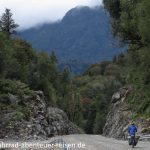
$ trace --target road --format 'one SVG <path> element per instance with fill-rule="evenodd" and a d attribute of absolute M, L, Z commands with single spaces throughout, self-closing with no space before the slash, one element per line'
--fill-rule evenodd
<path fill-rule="evenodd" d="M 123 141 L 110 138 L 103 137 L 99 135 L 90 135 L 82 134 L 80 135 L 71 135 L 54 137 L 48 140 L 44 141 L 32 141 L 32 145 L 34 142 L 34 144 L 36 143 L 44 145 L 50 145 L 54 148 L 36 148 L 39 150 L 48 150 L 52 149 L 57 150 L 131 150 L 132 148 L 128 145 L 127 141 Z M 138 145 L 134 148 L 137 150 L 150 150 L 150 142 L 142 142 L 140 141 Z M 34 149 L 30 148 L 26 148 L 29 150 L 35 150 L 35 147 Z M 24 149 L 19 147 L 18 150 L 26 150 Z M 16 148 L 12 148 L 11 150 L 16 150 Z"/>
<path fill-rule="evenodd" d="M 132 148 L 128 146 L 128 145 L 127 141 L 121 141 L 109 138 L 103 137 L 99 135 L 71 135 L 67 136 L 64 136 L 62 139 L 67 143 L 76 143 L 76 144 L 81 142 L 81 143 L 85 144 L 85 149 L 88 150 L 131 150 Z M 150 142 L 139 142 L 139 145 L 137 145 L 136 149 L 143 150 L 150 150 Z M 83 148 L 81 148 L 79 149 L 83 150 Z"/>

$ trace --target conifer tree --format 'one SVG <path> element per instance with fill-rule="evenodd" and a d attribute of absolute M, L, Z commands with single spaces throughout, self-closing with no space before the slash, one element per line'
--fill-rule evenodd
<path fill-rule="evenodd" d="M 0 31 L 7 33 L 9 35 L 13 34 L 17 31 L 14 30 L 18 27 L 18 23 L 17 25 L 12 17 L 13 14 L 12 14 L 10 9 L 6 9 L 5 12 L 4 14 L 3 12 L 3 14 L 0 21 Z"/>

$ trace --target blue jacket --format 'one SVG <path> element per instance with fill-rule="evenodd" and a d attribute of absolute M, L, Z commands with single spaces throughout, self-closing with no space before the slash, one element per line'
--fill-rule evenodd
<path fill-rule="evenodd" d="M 137 131 L 137 127 L 134 125 L 130 125 L 128 129 L 128 133 L 131 135 L 135 135 Z"/>

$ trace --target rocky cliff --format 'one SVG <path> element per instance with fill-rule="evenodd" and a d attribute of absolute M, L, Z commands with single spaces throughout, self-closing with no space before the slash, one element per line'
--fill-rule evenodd
<path fill-rule="evenodd" d="M 10 94 L 9 95 L 9 100 L 11 104 L 11 107 L 7 108 L 3 108 L 0 112 L 0 138 L 21 139 L 27 139 L 25 140 L 32 139 L 36 139 L 50 137 L 56 135 L 61 135 L 79 133 L 79 131 L 78 127 L 71 122 L 69 120 L 66 114 L 61 110 L 57 108 L 47 107 L 45 100 L 45 98 L 43 92 L 39 91 L 37 91 L 31 96 L 24 95 L 21 101 L 17 96 Z M 19 110 L 19 108 L 24 109 L 26 115 L 24 115 L 23 110 Z M 25 107 L 19 107 L 19 105 L 23 106 Z"/>
<path fill-rule="evenodd" d="M 129 106 L 128 98 L 131 93 L 135 91 L 131 85 L 129 85 L 122 88 L 120 88 L 118 92 L 114 93 L 114 94 L 112 97 L 110 111 L 108 114 L 107 118 L 106 123 L 103 130 L 103 135 L 108 137 L 119 138 L 123 138 L 126 136 L 129 123 L 133 120 L 134 113 L 132 110 L 130 104 Z M 146 134 L 150 134 L 150 119 L 145 119 L 141 117 L 135 117 L 134 120 L 136 124 L 138 127 L 138 134 L 141 135 Z"/>

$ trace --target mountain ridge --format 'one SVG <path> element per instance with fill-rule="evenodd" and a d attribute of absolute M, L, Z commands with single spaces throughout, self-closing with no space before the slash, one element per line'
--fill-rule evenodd
<path fill-rule="evenodd" d="M 54 23 L 40 25 L 40 26 L 23 31 L 20 33 L 21 37 L 31 43 L 35 49 L 39 50 L 43 50 L 49 52 L 55 51 L 55 52 L 61 63 L 62 62 L 68 63 L 73 60 L 83 63 L 90 63 L 90 64 L 105 60 L 111 60 L 113 56 L 124 51 L 125 47 L 120 47 L 118 40 L 114 38 L 111 32 L 111 29 L 109 21 L 109 16 L 105 9 L 102 7 L 88 8 L 90 7 L 75 7 L 66 13 L 66 14 L 61 21 Z"/>

